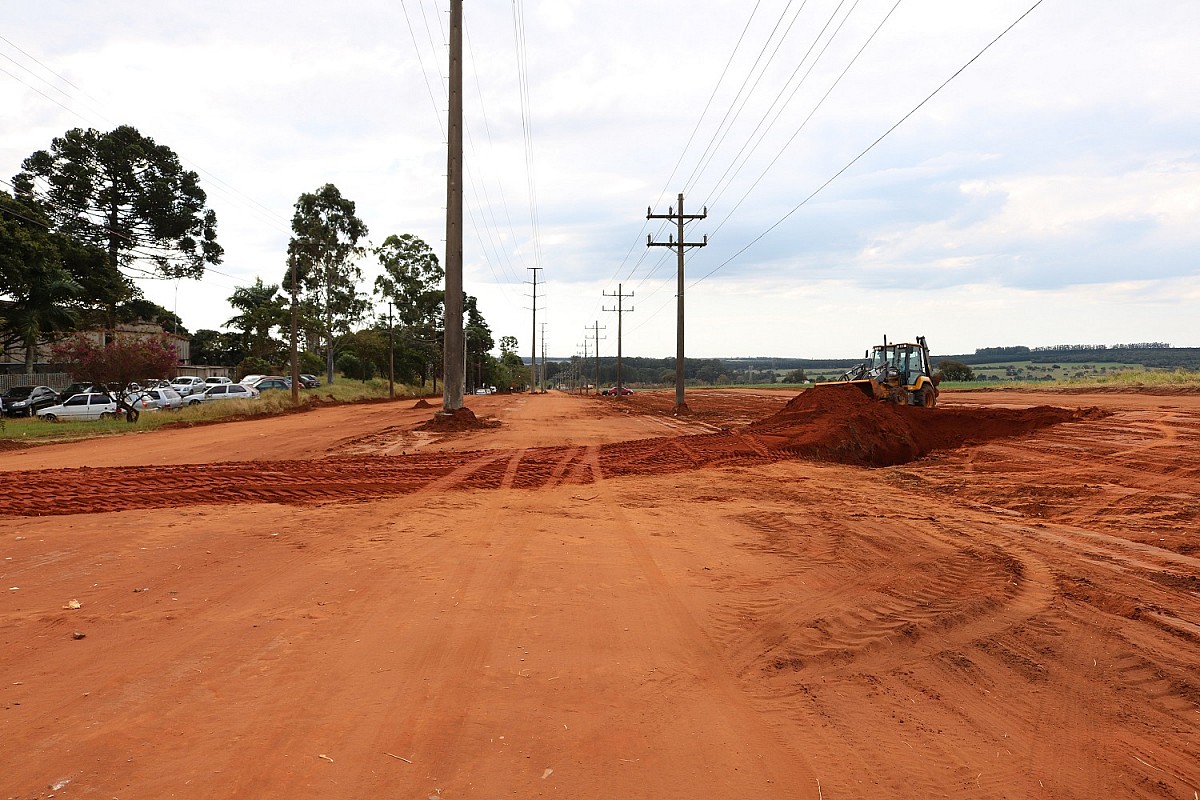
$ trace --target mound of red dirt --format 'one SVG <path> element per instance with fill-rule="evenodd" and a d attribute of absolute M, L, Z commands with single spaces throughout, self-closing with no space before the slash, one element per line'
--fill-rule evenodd
<path fill-rule="evenodd" d="M 854 386 L 831 385 L 807 390 L 794 398 L 779 412 L 748 427 L 768 448 L 811 459 L 869 466 L 888 466 L 912 461 L 934 450 L 955 448 L 964 444 L 1027 434 L 1040 428 L 1072 420 L 1105 415 L 1095 409 L 1075 410 L 1045 406 L 1021 409 L 978 408 L 962 409 L 898 407 L 890 403 L 872 400 Z"/>
<path fill-rule="evenodd" d="M 414 409 L 419 409 L 432 408 L 435 406 L 430 403 L 425 399 L 421 398 L 411 407 Z"/>
<path fill-rule="evenodd" d="M 468 407 L 462 407 L 449 414 L 442 412 L 436 413 L 431 420 L 418 426 L 418 430 L 437 432 L 456 432 L 499 427 L 499 420 L 479 419 Z"/>

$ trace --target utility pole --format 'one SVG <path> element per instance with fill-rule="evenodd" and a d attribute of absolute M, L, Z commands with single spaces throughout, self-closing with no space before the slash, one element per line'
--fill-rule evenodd
<path fill-rule="evenodd" d="M 392 309 L 393 305 L 390 300 L 388 304 L 389 362 L 389 398 L 394 399 L 395 395 L 394 386 L 394 345 Z"/>
<path fill-rule="evenodd" d="M 617 350 L 616 375 L 616 382 L 619 398 L 623 397 L 622 366 L 622 321 L 623 313 L 635 311 L 632 306 L 627 309 L 623 308 L 623 298 L 628 297 L 633 297 L 634 293 L 623 294 L 622 284 L 618 284 L 618 293 L 613 294 L 602 292 L 603 297 L 617 297 L 617 305 L 616 309 L 606 308 L 602 310 L 618 313 Z"/>
<path fill-rule="evenodd" d="M 450 0 L 449 80 L 448 140 L 447 153 L 447 196 L 443 363 L 443 414 L 453 414 L 463 407 L 464 379 L 463 281 L 462 190 L 463 167 L 462 160 L 462 0 Z"/>
<path fill-rule="evenodd" d="M 547 379 L 546 366 L 546 335 L 545 331 L 547 323 L 543 321 L 542 325 L 541 336 L 541 374 L 544 385 Z M 546 389 L 545 384 L 543 388 L 544 392 Z"/>
<path fill-rule="evenodd" d="M 538 384 L 538 369 L 537 356 L 538 352 L 537 339 L 537 295 L 538 273 L 544 268 L 538 267 L 528 267 L 533 274 L 532 287 L 533 285 L 532 319 L 531 366 L 531 381 L 530 390 L 531 394 L 536 392 Z"/>
<path fill-rule="evenodd" d="M 597 320 L 592 327 L 594 347 L 593 354 L 595 362 L 595 378 L 597 391 L 600 391 L 600 377 L 599 342 L 601 338 L 608 338 L 599 336 L 599 330 L 607 330 L 599 326 Z"/>
<path fill-rule="evenodd" d="M 582 379 L 584 394 L 590 394 L 590 390 L 588 380 L 586 374 L 586 365 L 590 354 L 588 347 L 589 343 L 586 336 L 582 345 L 583 349 L 583 354 L 580 369 Z"/>
<path fill-rule="evenodd" d="M 291 396 L 293 404 L 299 403 L 298 343 L 297 279 L 295 254 L 291 253 L 289 260 L 290 264 L 291 326 L 290 359 L 291 385 Z"/>
<path fill-rule="evenodd" d="M 671 235 L 669 242 L 654 242 L 652 234 L 648 234 L 647 246 L 669 247 L 677 251 L 677 346 L 676 369 L 676 392 L 675 415 L 690 413 L 684 398 L 684 367 L 685 359 L 684 336 L 684 301 L 685 249 L 692 247 L 702 247 L 707 245 L 707 235 L 699 242 L 685 242 L 684 228 L 687 221 L 707 218 L 706 206 L 702 213 L 689 215 L 684 213 L 684 194 L 679 192 L 677 208 L 669 209 L 666 215 L 655 215 L 648 207 L 647 219 L 671 219 L 676 221 L 678 239 Z"/>

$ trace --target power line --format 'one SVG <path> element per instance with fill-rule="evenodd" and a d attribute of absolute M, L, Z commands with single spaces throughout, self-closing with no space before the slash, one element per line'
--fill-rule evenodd
<path fill-rule="evenodd" d="M 735 156 L 715 183 L 714 192 L 706 202 L 714 205 L 743 168 L 798 93 L 839 34 L 861 1 L 855 0 L 815 57 L 809 63 L 809 57 L 836 17 L 836 10 L 813 40 L 808 49 L 759 120 Z M 807 69 L 793 87 L 793 80 L 808 61 Z M 790 85 L 792 89 L 786 100 L 779 104 Z M 775 116 L 763 127 L 773 110 Z"/>
<path fill-rule="evenodd" d="M 1022 21 L 1045 1 L 1037 0 L 1034 4 L 1007 27 L 907 113 L 863 150 L 772 225 L 691 285 L 694 286 L 711 276 L 745 252 L 798 211 L 866 155 L 924 106 Z"/>
<path fill-rule="evenodd" d="M 892 15 L 902 0 L 896 0 L 896 2 L 845 67 L 805 118 L 759 175 L 742 195 L 713 231 L 714 236 L 742 204 L 749 195 L 769 172 L 783 154 L 787 150 L 832 93 Z M 761 137 L 736 171 L 734 176 L 741 171 L 754 151 L 762 141 Z M 728 183 L 711 201 L 714 205 L 729 187 Z"/>

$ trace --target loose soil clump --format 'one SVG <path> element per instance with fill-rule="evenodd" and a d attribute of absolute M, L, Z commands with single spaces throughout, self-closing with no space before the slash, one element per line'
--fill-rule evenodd
<path fill-rule="evenodd" d="M 485 419 L 481 420 L 467 407 L 462 407 L 449 414 L 440 412 L 435 414 L 432 419 L 418 426 L 417 430 L 436 432 L 458 432 L 499 427 L 500 424 L 498 420 Z"/>

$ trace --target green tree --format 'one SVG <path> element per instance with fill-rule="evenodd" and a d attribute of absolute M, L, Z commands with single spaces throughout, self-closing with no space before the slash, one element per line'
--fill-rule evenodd
<path fill-rule="evenodd" d="M 806 383 L 808 379 L 803 369 L 797 369 L 789 372 L 784 376 L 783 381 L 784 383 L 793 384 Z"/>
<path fill-rule="evenodd" d="M 937 368 L 942 380 L 953 381 L 971 381 L 975 380 L 975 375 L 972 369 L 964 363 L 947 359 L 938 362 Z"/>
<path fill-rule="evenodd" d="M 341 338 L 338 343 L 338 349 L 346 354 L 353 354 L 363 366 L 353 374 L 342 367 L 342 357 L 339 356 L 337 364 L 340 371 L 349 378 L 363 379 L 373 377 L 378 373 L 386 376 L 388 368 L 388 343 L 386 322 L 383 327 L 367 328 Z"/>
<path fill-rule="evenodd" d="M 277 328 L 289 325 L 290 319 L 285 299 L 279 292 L 279 286 L 264 284 L 261 278 L 256 278 L 255 285 L 236 288 L 228 300 L 232 307 L 239 312 L 222 326 L 231 329 L 240 336 L 247 356 L 273 361 L 283 346 L 282 340 L 273 337 L 272 332 Z"/>
<path fill-rule="evenodd" d="M 375 280 L 375 291 L 383 300 L 392 302 L 398 327 L 396 359 L 397 370 L 406 376 L 406 382 L 416 377 L 424 387 L 429 378 L 437 375 L 442 360 L 443 288 L 444 272 L 435 253 L 423 240 L 410 234 L 391 235 L 374 251 L 384 272 Z"/>
<path fill-rule="evenodd" d="M 0 339 L 5 345 L 18 344 L 24 349 L 26 375 L 33 375 L 37 346 L 53 333 L 74 328 L 77 318 L 71 306 L 83 291 L 63 266 L 59 240 L 50 230 L 37 209 L 18 202 L 5 193 L 0 193 L 0 295 L 10 298 L 2 310 L 3 316 L 0 320 Z"/>
<path fill-rule="evenodd" d="M 436 255 L 424 241 L 410 234 L 399 235 L 391 235 L 374 251 L 384 271 L 375 281 L 376 292 L 394 305 L 396 318 L 400 326 L 434 326 L 441 317 L 442 291 L 444 273 Z"/>
<path fill-rule="evenodd" d="M 200 329 L 191 336 L 190 355 L 192 363 L 207 365 L 236 366 L 246 358 L 243 342 L 238 334 L 207 329 Z"/>
<path fill-rule="evenodd" d="M 157 324 L 166 332 L 188 336 L 188 330 L 182 323 L 181 318 L 173 312 L 143 297 L 139 295 L 121 304 L 117 309 L 117 319 L 122 322 L 136 322 L 143 321 Z"/>
<path fill-rule="evenodd" d="M 45 207 L 53 220 L 54 228 L 82 245 L 104 249 L 111 269 L 139 271 L 138 263 L 148 263 L 163 277 L 202 277 L 206 264 L 219 264 L 223 251 L 216 239 L 216 215 L 206 205 L 206 194 L 199 186 L 197 173 L 183 169 L 175 152 L 128 126 L 122 126 L 106 133 L 76 128 L 53 140 L 49 150 L 38 150 L 25 159 L 13 182 L 19 198 Z M 112 271 L 105 277 L 110 289 L 115 288 Z"/>
<path fill-rule="evenodd" d="M 474 387 L 491 385 L 490 367 L 495 363 L 488 355 L 495 345 L 490 328 L 477 308 L 477 298 L 464 294 L 464 331 L 467 360 L 468 385 L 471 385 L 470 377 L 474 378 Z"/>
<path fill-rule="evenodd" d="M 366 298 L 357 289 L 362 273 L 355 260 L 364 253 L 358 242 L 367 236 L 367 227 L 355 214 L 355 202 L 344 198 L 334 184 L 326 184 L 315 192 L 302 194 L 297 201 L 292 222 L 293 236 L 288 247 L 289 257 L 295 260 L 300 306 L 304 313 L 306 329 L 312 332 L 311 345 L 325 350 L 327 383 L 334 382 L 335 341 L 341 335 L 348 334 L 367 311 Z"/>

